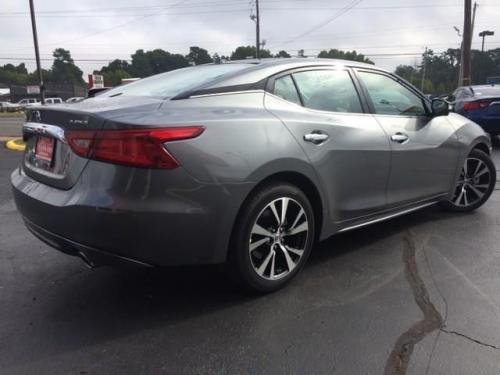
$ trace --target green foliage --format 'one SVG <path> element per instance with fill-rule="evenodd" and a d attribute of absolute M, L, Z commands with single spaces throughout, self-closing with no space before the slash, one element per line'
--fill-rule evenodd
<path fill-rule="evenodd" d="M 161 49 L 157 49 L 145 52 L 141 49 L 136 51 L 132 56 L 132 62 L 129 70 L 128 71 L 133 77 L 146 77 L 151 75 L 169 71 L 180 68 L 189 66 L 188 60 L 183 56 L 179 54 L 172 54 Z"/>
<path fill-rule="evenodd" d="M 17 66 L 11 64 L 7 64 L 0 68 L 0 82 L 6 84 L 25 85 L 29 82 L 29 77 L 24 63 L 22 63 Z"/>
<path fill-rule="evenodd" d="M 239 46 L 232 52 L 231 56 L 231 60 L 240 60 L 250 58 L 255 58 L 256 54 L 256 47 L 254 46 Z M 259 57 L 262 58 L 268 58 L 272 57 L 272 55 L 270 51 L 265 49 L 261 49 L 259 52 Z"/>
<path fill-rule="evenodd" d="M 424 92 L 437 95 L 444 94 L 448 94 L 454 91 L 458 84 L 460 49 L 449 49 L 437 55 L 430 49 L 422 55 L 422 62 L 420 66 L 416 67 L 405 65 L 401 65 L 397 67 L 395 73 L 420 88 L 425 66 Z M 485 84 L 487 77 L 500 75 L 500 48 L 484 52 L 476 50 L 472 50 L 472 84 L 476 85 L 481 84 Z"/>
<path fill-rule="evenodd" d="M 318 55 L 319 59 L 320 58 L 340 59 L 345 60 L 356 61 L 371 64 L 375 63 L 369 59 L 362 54 L 359 54 L 355 51 L 343 51 L 335 49 L 330 49 L 329 51 L 325 50 L 321 51 Z"/>
<path fill-rule="evenodd" d="M 282 50 L 278 52 L 275 56 L 277 58 L 289 58 L 292 56 L 285 51 L 286 50 Z"/>
<path fill-rule="evenodd" d="M 213 62 L 213 58 L 209 55 L 208 51 L 202 48 L 196 46 L 192 46 L 191 48 L 190 46 L 190 51 L 186 58 L 191 64 L 196 65 L 204 64 Z"/>
<path fill-rule="evenodd" d="M 53 53 L 54 60 L 51 71 L 50 76 L 52 82 L 59 83 L 73 83 L 84 84 L 83 76 L 83 72 L 75 65 L 73 60 L 71 57 L 70 51 L 62 48 L 57 48 Z"/>

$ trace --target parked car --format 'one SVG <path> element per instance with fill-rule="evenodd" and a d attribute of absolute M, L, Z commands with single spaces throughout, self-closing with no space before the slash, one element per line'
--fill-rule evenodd
<path fill-rule="evenodd" d="M 71 97 L 66 100 L 66 103 L 74 103 L 79 102 L 85 99 L 84 97 Z"/>
<path fill-rule="evenodd" d="M 40 104 L 40 102 L 35 98 L 26 98 L 22 99 L 17 103 L 20 108 L 24 110 L 26 108 L 33 105 Z"/>
<path fill-rule="evenodd" d="M 450 211 L 465 212 L 478 208 L 490 197 L 496 181 L 495 167 L 490 157 L 491 140 L 475 122 L 449 111 L 447 102 L 437 99 L 429 102 L 419 90 L 390 73 L 371 65 L 341 60 L 319 59 L 268 59 L 195 66 L 168 72 L 115 88 L 78 104 L 30 108 L 23 130 L 26 148 L 22 165 L 11 174 L 14 198 L 27 226 L 40 240 L 68 254 L 79 256 L 91 266 L 124 263 L 147 267 L 225 262 L 230 273 L 247 287 L 264 292 L 277 290 L 293 278 L 304 266 L 314 243 L 335 234 L 399 216 L 438 203 Z"/>
<path fill-rule="evenodd" d="M 500 134 L 500 85 L 482 85 L 480 86 L 473 86 L 459 87 L 452 95 L 449 99 L 452 103 L 454 111 L 470 119 L 479 125 L 487 132 L 494 136 Z"/>
<path fill-rule="evenodd" d="M 17 104 L 4 101 L 5 102 L 0 102 L 0 112 L 15 112 L 19 110 L 19 105 Z"/>
<path fill-rule="evenodd" d="M 62 104 L 63 102 L 64 101 L 60 98 L 54 97 L 56 98 L 53 97 L 49 98 L 45 98 L 45 104 Z"/>

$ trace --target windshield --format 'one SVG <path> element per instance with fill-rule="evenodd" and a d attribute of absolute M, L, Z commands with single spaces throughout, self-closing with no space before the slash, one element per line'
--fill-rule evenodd
<path fill-rule="evenodd" d="M 135 82 L 120 86 L 103 93 L 98 97 L 111 97 L 120 95 L 135 96 L 146 96 L 173 97 L 192 88 L 205 84 L 215 79 L 227 74 L 242 70 L 251 66 L 250 64 L 221 64 L 219 65 L 209 65 L 185 68 L 175 70 L 145 78 Z"/>

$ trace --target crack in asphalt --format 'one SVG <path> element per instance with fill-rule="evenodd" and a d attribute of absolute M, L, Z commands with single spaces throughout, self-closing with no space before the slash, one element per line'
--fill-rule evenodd
<path fill-rule="evenodd" d="M 449 334 L 455 335 L 466 339 L 472 342 L 480 345 L 486 347 L 497 350 L 500 350 L 500 347 L 492 344 L 485 343 L 477 339 L 475 339 L 465 334 L 456 331 L 448 330 L 444 328 L 440 328 L 440 331 L 444 333 Z"/>
<path fill-rule="evenodd" d="M 448 304 L 444 296 L 438 287 L 424 247 L 423 249 L 425 260 L 430 271 L 433 284 L 436 288 L 445 305 L 445 314 L 444 318 L 431 301 L 426 285 L 420 275 L 416 261 L 416 251 L 415 238 L 411 231 L 407 230 L 403 236 L 403 245 L 402 258 L 404 266 L 404 274 L 413 294 L 415 302 L 425 317 L 414 324 L 406 331 L 400 335 L 395 344 L 386 363 L 384 375 L 401 375 L 406 374 L 412 353 L 416 344 L 429 334 L 437 330 L 439 334 L 434 341 L 432 351 L 429 360 L 429 365 L 440 334 L 443 333 L 457 336 L 463 338 L 472 343 L 488 348 L 496 350 L 500 350 L 500 346 L 486 343 L 460 332 L 447 329 L 445 324 L 448 314 Z M 428 365 L 426 373 L 429 369 Z"/>
<path fill-rule="evenodd" d="M 399 375 L 406 374 L 411 356 L 413 352 L 415 345 L 419 342 L 426 336 L 434 331 L 442 329 L 443 325 L 443 319 L 440 313 L 431 301 L 425 284 L 419 274 L 416 259 L 416 249 L 414 236 L 408 229 L 403 236 L 403 247 L 402 258 L 404 265 L 404 271 L 405 277 L 411 288 L 416 303 L 424 315 L 424 318 L 412 325 L 409 329 L 399 336 L 394 346 L 386 363 L 384 375 Z"/>

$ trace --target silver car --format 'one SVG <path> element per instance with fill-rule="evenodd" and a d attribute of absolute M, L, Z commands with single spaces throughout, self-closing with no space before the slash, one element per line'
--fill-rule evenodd
<path fill-rule="evenodd" d="M 265 292 L 276 290 L 292 279 L 304 265 L 315 242 L 339 233 L 391 218 L 437 203 L 449 210 L 464 212 L 478 208 L 490 197 L 496 180 L 495 168 L 490 158 L 491 141 L 479 126 L 458 114 L 448 113 L 448 102 L 428 99 L 409 83 L 372 65 L 325 59 L 281 59 L 237 62 L 191 67 L 164 73 L 110 90 L 94 98 L 69 105 L 31 107 L 23 132 L 27 146 L 22 164 L 11 176 L 15 201 L 28 229 L 52 247 L 84 259 L 90 266 L 121 263 L 147 267 L 174 265 L 227 263 L 228 270 L 246 287 Z"/>

